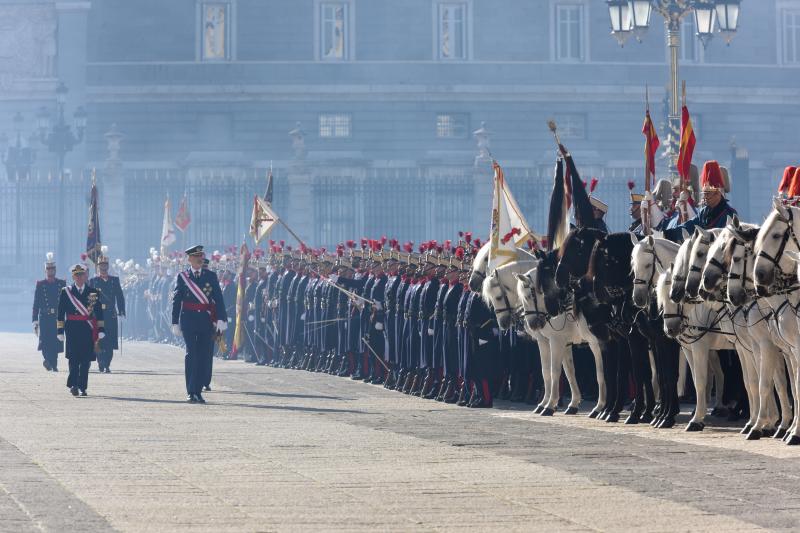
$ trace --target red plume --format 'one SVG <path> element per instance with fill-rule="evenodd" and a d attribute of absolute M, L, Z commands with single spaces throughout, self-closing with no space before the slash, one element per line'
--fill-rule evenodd
<path fill-rule="evenodd" d="M 472 241 L 472 234 L 471 232 L 467 232 L 465 233 L 464 234 L 464 238 L 468 244 L 469 243 Z"/>
<path fill-rule="evenodd" d="M 594 178 L 591 178 L 590 187 L 590 193 L 593 193 L 597 186 L 599 181 L 596 177 L 592 177 Z"/>
<path fill-rule="evenodd" d="M 455 251 L 455 255 L 458 260 L 463 260 L 465 253 L 465 252 L 464 248 L 459 246 L 460 247 L 457 247 Z"/>
<path fill-rule="evenodd" d="M 628 189 L 632 191 L 635 187 L 635 185 L 634 181 L 628 181 L 627 184 Z"/>
<path fill-rule="evenodd" d="M 480 248 L 482 243 L 481 239 L 475 239 L 474 241 L 474 245 L 478 248 Z"/>

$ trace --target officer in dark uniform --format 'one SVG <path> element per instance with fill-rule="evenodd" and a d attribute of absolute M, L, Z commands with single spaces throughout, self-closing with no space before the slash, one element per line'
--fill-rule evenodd
<path fill-rule="evenodd" d="M 89 286 L 100 291 L 100 301 L 104 317 L 106 335 L 100 343 L 100 350 L 97 356 L 99 372 L 110 373 L 110 364 L 113 357 L 113 351 L 119 348 L 119 331 L 117 317 L 125 318 L 125 301 L 119 277 L 109 275 L 109 259 L 107 255 L 107 246 L 102 246 L 101 255 L 98 259 L 98 266 L 99 274 L 89 280 Z"/>
<path fill-rule="evenodd" d="M 43 353 L 43 365 L 46 370 L 58 371 L 58 354 L 63 352 L 63 342 L 57 339 L 57 309 L 60 292 L 66 285 L 65 280 L 56 278 L 56 264 L 52 252 L 47 252 L 45 266 L 46 278 L 36 282 L 32 316 L 33 329 L 39 340 L 37 349 Z"/>
<path fill-rule="evenodd" d="M 187 401 L 191 403 L 206 403 L 201 394 L 207 367 L 207 359 L 212 352 L 211 344 L 213 343 L 215 330 L 221 333 L 227 329 L 227 316 L 220 286 L 215 273 L 202 268 L 204 255 L 202 246 L 198 245 L 190 248 L 185 251 L 189 258 L 190 268 L 178 274 L 172 297 L 172 330 L 175 335 L 182 335 L 186 345 L 185 368 L 186 389 L 188 394 Z"/>
<path fill-rule="evenodd" d="M 73 396 L 86 396 L 89 369 L 95 358 L 96 343 L 105 337 L 102 306 L 100 302 L 100 291 L 87 285 L 87 270 L 82 264 L 76 264 L 71 268 L 74 284 L 68 287 L 63 288 L 59 296 L 57 329 L 59 341 L 63 341 L 66 335 L 66 356 L 69 362 L 69 373 L 67 384 Z"/>

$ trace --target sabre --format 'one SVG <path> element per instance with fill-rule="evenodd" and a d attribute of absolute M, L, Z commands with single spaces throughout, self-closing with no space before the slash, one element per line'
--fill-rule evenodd
<path fill-rule="evenodd" d="M 379 355 L 374 350 L 366 339 L 366 338 L 362 336 L 361 339 L 365 344 L 369 350 L 373 355 L 380 363 L 386 370 L 387 372 L 391 372 L 389 368 Z"/>

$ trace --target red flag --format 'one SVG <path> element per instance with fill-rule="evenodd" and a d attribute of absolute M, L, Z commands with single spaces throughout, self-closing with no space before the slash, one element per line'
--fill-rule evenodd
<path fill-rule="evenodd" d="M 651 175 L 655 180 L 655 155 L 660 144 L 660 142 L 648 110 L 647 110 L 642 132 L 646 138 L 645 150 L 646 162 L 645 191 L 651 191 Z"/>
<path fill-rule="evenodd" d="M 685 182 L 690 180 L 690 170 L 693 153 L 696 143 L 696 138 L 694 133 L 688 109 L 684 104 L 682 111 L 680 145 L 677 168 L 679 174 Z"/>
<path fill-rule="evenodd" d="M 174 225 L 181 231 L 184 232 L 188 227 L 191 222 L 190 214 L 188 210 L 187 201 L 186 195 L 184 195 L 174 221 Z"/>

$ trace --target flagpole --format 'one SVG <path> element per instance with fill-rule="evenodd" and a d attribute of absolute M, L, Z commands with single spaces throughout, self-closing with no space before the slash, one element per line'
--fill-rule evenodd
<path fill-rule="evenodd" d="M 305 242 L 280 218 L 276 219 L 291 235 L 293 237 L 297 240 L 299 244 L 304 245 L 305 245 Z"/>

